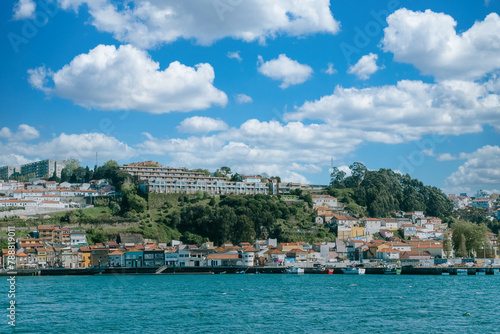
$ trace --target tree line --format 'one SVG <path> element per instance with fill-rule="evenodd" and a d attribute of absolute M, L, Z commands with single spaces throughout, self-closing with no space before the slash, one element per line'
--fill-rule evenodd
<path fill-rule="evenodd" d="M 170 228 L 178 230 L 191 241 L 198 244 L 209 240 L 218 245 L 227 242 L 237 244 L 242 241 L 252 241 L 256 239 L 276 238 L 281 241 L 286 239 L 284 235 L 285 230 L 283 225 L 292 220 L 300 220 L 305 218 L 297 216 L 306 203 L 289 206 L 278 198 L 265 195 L 228 195 L 221 197 L 219 202 L 212 198 L 207 206 L 199 204 L 182 206 L 181 210 L 170 212 L 163 222 Z M 312 211 L 308 208 L 309 215 L 305 215 L 306 220 L 313 220 Z"/>
<path fill-rule="evenodd" d="M 333 168 L 330 177 L 330 185 L 328 188 L 329 193 L 334 196 L 338 193 L 340 189 L 351 188 L 352 199 L 359 205 L 366 207 L 367 213 L 372 217 L 389 217 L 401 211 L 409 212 L 412 211 L 422 211 L 428 216 L 433 216 L 443 218 L 451 215 L 453 208 L 453 203 L 441 190 L 435 187 L 425 185 L 420 181 L 416 179 L 412 179 L 409 174 L 403 175 L 388 169 L 380 169 L 377 171 L 368 170 L 362 163 L 356 162 L 349 166 L 351 175 L 346 177 L 347 173 L 336 167 Z"/>

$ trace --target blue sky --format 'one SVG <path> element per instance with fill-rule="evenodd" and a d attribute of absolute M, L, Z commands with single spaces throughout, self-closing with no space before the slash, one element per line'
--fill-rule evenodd
<path fill-rule="evenodd" d="M 240 173 L 264 173 L 281 176 L 283 180 L 327 185 L 331 163 L 343 169 L 356 161 L 362 162 L 370 169 L 389 168 L 403 172 L 450 193 L 500 189 L 500 78 L 500 32 L 499 1 L 375 1 L 275 0 L 148 1 L 72 0 L 43 1 L 18 0 L 1 2 L 2 39 L 0 46 L 3 59 L 0 78 L 0 165 L 14 165 L 45 158 L 75 158 L 93 167 L 97 151 L 100 164 L 112 158 L 120 163 L 153 159 L 167 166 L 215 169 L 226 165 Z"/>

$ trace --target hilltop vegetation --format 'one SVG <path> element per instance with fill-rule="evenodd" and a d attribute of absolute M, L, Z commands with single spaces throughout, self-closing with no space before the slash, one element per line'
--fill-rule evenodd
<path fill-rule="evenodd" d="M 158 194 L 149 194 L 150 212 L 159 213 L 156 223 L 162 225 L 172 231 L 177 231 L 182 235 L 181 239 L 186 242 L 199 244 L 209 240 L 217 244 L 225 242 L 231 242 L 236 244 L 242 241 L 252 241 L 265 238 L 277 238 L 280 242 L 303 241 L 313 242 L 318 241 L 334 240 L 335 236 L 325 227 L 314 223 L 314 213 L 311 206 L 306 202 L 300 202 L 288 204 L 275 197 L 264 195 L 229 195 L 218 198 L 199 193 L 194 195 L 163 195 L 163 197 L 177 198 L 177 203 L 168 199 L 162 207 L 155 209 L 158 204 Z"/>
<path fill-rule="evenodd" d="M 187 243 L 200 244 L 206 241 L 212 241 L 217 245 L 228 242 L 235 244 L 244 241 L 252 242 L 257 239 L 277 238 L 279 242 L 289 242 L 304 241 L 308 242 L 333 241 L 336 236 L 329 227 L 314 223 L 315 213 L 312 207 L 311 194 L 297 190 L 292 191 L 292 196 L 286 196 L 241 195 L 212 196 L 206 193 L 187 194 L 144 194 L 132 182 L 130 175 L 120 170 L 116 161 L 109 161 L 97 168 L 92 176 L 106 178 L 119 190 L 118 195 L 94 198 L 94 208 L 54 213 L 39 219 L 25 220 L 17 218 L 3 219 L 1 225 L 10 224 L 21 227 L 35 226 L 39 224 L 68 225 L 86 229 L 91 244 L 108 240 L 115 240 L 118 234 L 124 232 L 139 233 L 145 238 L 166 242 L 176 239 Z M 488 220 L 483 209 L 453 210 L 453 204 L 443 192 L 436 187 L 426 186 L 420 181 L 385 168 L 371 172 L 361 162 L 350 165 L 350 176 L 337 168 L 333 168 L 330 185 L 324 190 L 343 203 L 348 214 L 358 217 L 394 217 L 401 211 L 424 211 L 425 215 L 439 217 L 452 228 L 457 227 L 452 241 L 457 251 L 464 237 L 466 241 L 466 250 L 462 249 L 462 253 L 469 253 L 477 248 L 476 235 L 482 234 L 488 228 L 497 234 L 499 227 L 498 220 Z M 78 180 L 85 174 L 76 162 L 66 172 L 65 178 Z M 229 167 L 223 167 L 216 172 L 226 177 L 230 171 Z M 469 221 L 480 227 L 464 225 L 463 221 Z"/>
<path fill-rule="evenodd" d="M 370 171 L 363 164 L 356 162 L 350 166 L 351 175 L 347 177 L 345 172 L 334 167 L 331 176 L 331 181 L 328 190 L 329 194 L 338 197 L 340 201 L 350 205 L 353 213 L 366 214 L 372 217 L 390 217 L 401 211 L 424 211 L 425 215 L 444 218 L 452 215 L 453 203 L 439 188 L 424 185 L 421 181 L 411 178 L 408 174 L 402 175 L 389 169 L 381 169 L 377 171 Z"/>

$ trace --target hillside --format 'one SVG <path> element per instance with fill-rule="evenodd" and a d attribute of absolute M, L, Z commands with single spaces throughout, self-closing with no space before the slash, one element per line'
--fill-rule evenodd
<path fill-rule="evenodd" d="M 409 174 L 403 175 L 388 169 L 381 169 L 377 171 L 370 171 L 362 163 L 354 163 L 350 168 L 351 175 L 346 177 L 346 173 L 337 168 L 333 168 L 330 185 L 328 189 L 329 194 L 338 198 L 342 202 L 348 204 L 348 208 L 356 214 L 365 214 L 371 217 L 388 217 L 393 216 L 401 211 L 424 211 L 426 216 L 435 216 L 443 219 L 452 215 L 453 204 L 449 198 L 438 188 L 424 185 L 421 181 L 411 178 Z"/>

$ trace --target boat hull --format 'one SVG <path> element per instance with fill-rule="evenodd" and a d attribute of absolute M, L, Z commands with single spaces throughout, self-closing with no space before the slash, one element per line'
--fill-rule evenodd
<path fill-rule="evenodd" d="M 357 268 L 353 269 L 351 268 L 347 268 L 342 270 L 343 274 L 354 275 L 364 275 L 366 270 L 363 268 Z"/>

